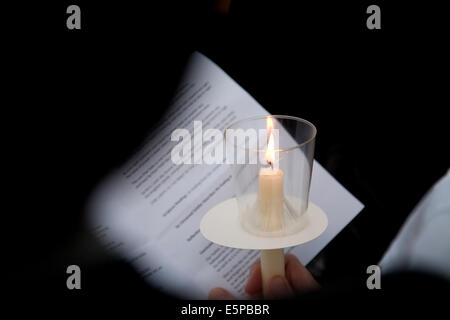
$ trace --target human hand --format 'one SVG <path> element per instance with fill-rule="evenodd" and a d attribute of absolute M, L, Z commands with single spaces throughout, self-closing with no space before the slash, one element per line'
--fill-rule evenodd
<path fill-rule="evenodd" d="M 303 266 L 297 257 L 291 254 L 285 254 L 285 277 L 281 276 L 274 276 L 269 282 L 267 286 L 266 299 L 277 299 L 288 298 L 297 293 L 301 293 L 320 288 L 319 285 L 308 270 Z M 248 280 L 245 289 L 247 294 L 250 299 L 263 299 L 262 288 L 262 282 L 260 261 L 259 259 L 251 266 Z M 222 288 L 213 288 L 209 294 L 208 299 L 213 300 L 229 300 L 234 298 L 229 292 Z"/>

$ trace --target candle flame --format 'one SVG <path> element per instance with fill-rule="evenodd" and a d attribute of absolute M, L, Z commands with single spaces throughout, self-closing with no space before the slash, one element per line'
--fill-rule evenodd
<path fill-rule="evenodd" d="M 274 161 L 275 157 L 274 142 L 274 138 L 273 133 L 272 131 L 274 127 L 272 119 L 272 117 L 267 117 L 266 126 L 267 124 L 267 129 L 268 143 L 266 153 L 266 159 L 267 163 L 273 166 Z"/>
<path fill-rule="evenodd" d="M 270 133 L 269 141 L 268 146 L 266 152 L 266 158 L 267 162 L 271 165 L 273 165 L 275 157 L 274 142 L 274 138 L 272 133 Z"/>

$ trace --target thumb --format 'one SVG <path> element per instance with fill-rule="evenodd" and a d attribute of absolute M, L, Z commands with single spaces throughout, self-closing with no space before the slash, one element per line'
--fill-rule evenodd
<path fill-rule="evenodd" d="M 293 290 L 289 284 L 286 278 L 278 275 L 270 279 L 268 284 L 267 287 L 266 298 L 269 299 L 278 299 L 287 298 L 293 295 Z"/>
<path fill-rule="evenodd" d="M 208 299 L 209 300 L 234 300 L 234 298 L 229 292 L 222 288 L 214 288 L 209 292 Z"/>

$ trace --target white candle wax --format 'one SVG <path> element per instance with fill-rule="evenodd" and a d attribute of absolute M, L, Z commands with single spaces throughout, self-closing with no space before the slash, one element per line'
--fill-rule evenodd
<path fill-rule="evenodd" d="M 284 175 L 282 169 L 274 169 L 269 167 L 260 169 L 259 176 L 258 187 L 259 209 L 259 220 L 261 224 L 260 227 L 262 231 L 275 231 L 281 229 L 282 225 L 283 203 L 284 196 L 283 193 L 283 181 Z"/>
<path fill-rule="evenodd" d="M 258 191 L 259 201 L 259 212 L 262 231 L 275 231 L 282 228 L 283 200 L 284 199 L 283 190 L 283 171 L 280 169 L 266 168 L 262 168 L 259 173 Z M 263 294 L 266 295 L 268 282 L 273 277 L 277 275 L 285 276 L 284 257 L 284 248 L 279 249 L 269 250 L 261 250 L 261 266 L 263 289 Z"/>

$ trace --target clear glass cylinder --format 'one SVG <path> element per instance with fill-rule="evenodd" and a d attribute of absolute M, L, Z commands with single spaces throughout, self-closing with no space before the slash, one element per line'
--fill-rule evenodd
<path fill-rule="evenodd" d="M 309 195 L 314 153 L 315 139 L 317 130 L 313 124 L 303 119 L 289 116 L 280 116 L 275 115 L 249 118 L 236 122 L 226 129 L 225 134 L 227 163 L 232 164 L 233 168 L 233 183 L 239 210 L 240 221 L 246 231 L 259 236 L 283 236 L 295 233 L 303 229 L 308 222 L 305 213 L 308 207 Z"/>

